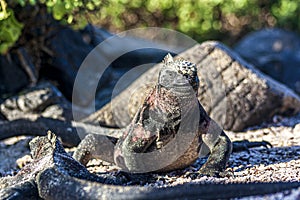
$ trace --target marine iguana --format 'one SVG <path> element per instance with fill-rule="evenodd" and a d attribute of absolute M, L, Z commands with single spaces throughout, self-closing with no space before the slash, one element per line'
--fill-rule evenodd
<path fill-rule="evenodd" d="M 115 164 L 122 169 L 131 172 L 169 171 L 186 167 L 193 163 L 198 157 L 203 145 L 207 145 L 211 153 L 206 163 L 199 172 L 202 174 L 213 175 L 217 175 L 224 170 L 232 150 L 232 145 L 230 140 L 224 132 L 207 114 L 197 99 L 197 93 L 199 85 L 196 65 L 183 59 L 174 60 L 169 53 L 163 60 L 164 65 L 160 72 L 156 86 L 150 92 L 139 109 L 131 123 L 126 128 L 122 130 L 122 135 L 113 146 L 103 135 L 87 135 L 79 145 L 74 155 L 75 158 L 85 165 L 91 157 L 96 157 Z M 110 151 L 110 152 L 101 150 L 104 144 Z"/>

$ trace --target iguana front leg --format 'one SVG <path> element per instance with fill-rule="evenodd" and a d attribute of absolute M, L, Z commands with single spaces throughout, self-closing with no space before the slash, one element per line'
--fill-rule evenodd
<path fill-rule="evenodd" d="M 206 138 L 206 134 L 202 136 L 203 142 L 207 144 L 210 150 L 210 154 L 205 164 L 200 168 L 199 173 L 199 174 L 203 175 L 216 176 L 223 176 L 226 166 L 227 163 L 232 150 L 232 144 L 230 140 L 226 134 L 222 131 L 221 133 L 213 143 L 207 142 L 209 139 Z"/>
<path fill-rule="evenodd" d="M 198 172 L 190 174 L 187 176 L 193 175 L 191 176 L 198 175 L 221 176 L 225 170 L 227 162 L 228 162 L 230 155 L 232 151 L 232 144 L 228 136 L 224 132 L 220 126 L 212 119 L 208 116 L 206 112 L 199 102 L 200 119 L 198 128 L 199 142 L 199 155 L 200 157 L 209 155 L 208 159 L 204 165 L 200 169 Z"/>
<path fill-rule="evenodd" d="M 208 128 L 206 132 L 201 134 L 203 143 L 209 148 L 210 154 L 206 163 L 202 166 L 198 172 L 198 174 L 202 175 L 217 176 L 225 176 L 230 174 L 224 173 L 226 166 L 226 164 L 232 151 L 235 152 L 245 150 L 249 150 L 249 148 L 258 147 L 262 146 L 267 148 L 273 146 L 268 142 L 264 141 L 256 142 L 250 142 L 246 140 L 241 141 L 237 141 L 231 142 L 229 138 L 215 121 L 210 120 Z M 207 153 L 204 147 L 199 153 L 203 156 Z M 200 129 L 202 128 L 200 123 Z"/>
<path fill-rule="evenodd" d="M 78 161 L 84 165 L 86 165 L 90 159 L 95 158 L 111 163 L 114 163 L 114 148 L 116 143 L 118 139 L 113 137 L 111 137 L 104 135 L 88 134 L 81 142 L 78 146 L 76 151 L 74 153 L 73 157 Z"/>

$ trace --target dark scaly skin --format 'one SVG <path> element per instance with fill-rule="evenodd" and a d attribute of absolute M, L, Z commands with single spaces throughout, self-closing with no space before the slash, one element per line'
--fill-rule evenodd
<path fill-rule="evenodd" d="M 211 153 L 205 165 L 200 169 L 199 173 L 209 175 L 218 175 L 224 171 L 232 149 L 231 143 L 229 139 L 219 126 L 208 116 L 196 97 L 199 85 L 199 81 L 197 75 L 197 69 L 195 65 L 182 59 L 173 61 L 172 55 L 168 54 L 163 61 L 164 67 L 160 72 L 157 84 L 145 99 L 143 104 L 136 114 L 130 125 L 124 129 L 123 135 L 119 138 L 115 146 L 112 143 L 108 144 L 107 140 L 104 136 L 94 135 L 89 135 L 82 141 L 74 155 L 75 158 L 84 164 L 90 159 L 94 157 L 110 162 L 114 163 L 122 169 L 129 172 L 169 171 L 186 167 L 193 163 L 198 157 L 203 144 L 207 145 Z M 171 147 L 168 147 L 168 143 L 175 140 Z M 105 151 L 100 149 L 105 144 Z M 168 160 L 162 164 L 162 160 Z M 175 149 L 181 149 L 176 152 Z"/>
<path fill-rule="evenodd" d="M 15 176 L 0 179 L 0 195 L 1 199 L 90 199 L 178 199 L 186 198 L 191 199 L 227 199 L 237 197 L 243 197 L 253 195 L 260 195 L 278 192 L 295 188 L 300 187 L 300 183 L 296 182 L 284 183 L 285 182 L 271 183 L 228 184 L 186 184 L 162 188 L 158 188 L 150 186 L 146 187 L 132 186 L 121 186 L 106 184 L 111 180 L 108 178 L 102 178 L 91 173 L 82 165 L 65 152 L 60 142 L 53 133 L 48 132 L 48 136 L 38 137 L 34 138 L 30 143 L 31 153 L 34 161 L 25 167 Z"/>

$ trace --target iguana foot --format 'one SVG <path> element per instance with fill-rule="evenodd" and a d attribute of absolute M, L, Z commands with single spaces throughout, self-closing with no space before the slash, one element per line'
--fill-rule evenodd
<path fill-rule="evenodd" d="M 195 172 L 190 172 L 185 175 L 185 177 L 188 177 L 192 179 L 192 180 L 205 176 L 221 178 L 228 177 L 234 177 L 234 175 L 233 171 L 219 171 L 215 169 L 211 168 L 206 168 L 204 169 L 200 169 L 199 171 Z"/>
<path fill-rule="evenodd" d="M 232 171 L 223 171 L 218 169 L 212 168 L 202 168 L 197 172 L 202 176 L 206 175 L 207 176 L 220 177 L 218 178 L 225 177 L 233 177 L 234 175 Z"/>
<path fill-rule="evenodd" d="M 234 141 L 233 144 L 233 152 L 246 151 L 250 152 L 249 151 L 249 148 L 260 147 L 271 148 L 273 147 L 272 144 L 267 141 L 253 141 L 253 142 L 246 140 L 243 140 L 239 141 Z"/>

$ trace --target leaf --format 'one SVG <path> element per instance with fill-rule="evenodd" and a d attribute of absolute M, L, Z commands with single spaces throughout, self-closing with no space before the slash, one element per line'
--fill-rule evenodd
<path fill-rule="evenodd" d="M 7 18 L 5 19 L 0 20 L 0 42 L 1 40 L 0 47 L 0 53 L 2 54 L 8 51 L 9 48 L 14 45 L 14 44 L 18 39 L 20 37 L 23 26 L 22 24 L 17 21 L 12 10 L 8 9 L 7 12 L 9 14 Z"/>
<path fill-rule="evenodd" d="M 64 16 L 65 15 L 67 10 L 66 11 L 65 4 L 62 2 L 60 1 L 55 4 L 54 5 L 52 9 L 53 9 L 53 17 L 57 20 L 61 20 Z"/>

